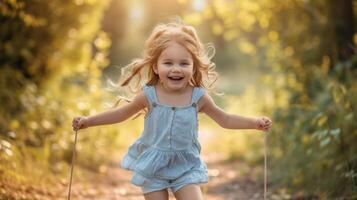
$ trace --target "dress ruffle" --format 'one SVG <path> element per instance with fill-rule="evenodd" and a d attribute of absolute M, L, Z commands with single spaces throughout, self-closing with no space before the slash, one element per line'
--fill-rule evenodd
<path fill-rule="evenodd" d="M 195 168 L 186 172 L 185 174 L 177 179 L 172 183 L 171 182 L 170 187 L 179 185 L 183 183 L 183 182 L 192 181 L 192 183 L 206 183 L 210 180 L 209 179 L 206 166 L 204 164 L 199 166 L 199 168 Z M 167 186 L 162 187 L 162 181 L 158 179 L 154 179 L 148 178 L 144 176 L 139 173 L 134 173 L 133 177 L 132 177 L 131 181 L 134 185 L 141 186 L 146 186 L 150 185 L 152 187 L 157 188 L 161 187 L 163 188 L 167 188 Z"/>
<path fill-rule="evenodd" d="M 125 169 L 134 171 L 148 178 L 153 177 L 157 178 L 170 179 L 174 179 L 179 177 L 186 172 L 195 168 L 199 168 L 202 164 L 202 162 L 199 156 L 198 149 L 193 148 L 185 150 L 164 150 L 153 146 L 149 146 L 139 140 L 130 146 L 128 152 L 124 157 L 120 165 Z"/>

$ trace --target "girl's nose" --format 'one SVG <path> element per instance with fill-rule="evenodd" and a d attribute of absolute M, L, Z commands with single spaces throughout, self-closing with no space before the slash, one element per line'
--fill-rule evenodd
<path fill-rule="evenodd" d="M 179 66 L 175 64 L 172 69 L 172 71 L 180 71 L 180 67 Z"/>

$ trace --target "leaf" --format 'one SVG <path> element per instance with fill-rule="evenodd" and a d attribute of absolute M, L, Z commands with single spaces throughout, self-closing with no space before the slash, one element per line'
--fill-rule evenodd
<path fill-rule="evenodd" d="M 312 124 L 316 124 L 315 123 L 320 127 L 325 124 L 328 118 L 327 119 L 327 114 L 326 116 L 323 112 L 319 112 L 312 120 Z"/>
<path fill-rule="evenodd" d="M 322 116 L 323 116 L 323 112 L 320 112 L 315 116 L 314 117 L 312 120 L 312 124 L 315 124 L 318 119 Z"/>
<path fill-rule="evenodd" d="M 321 139 L 325 137 L 328 133 L 328 129 L 324 129 L 326 130 L 319 130 L 313 133 L 313 138 L 318 137 L 316 138 Z"/>
<path fill-rule="evenodd" d="M 336 128 L 338 129 L 334 129 L 330 131 L 330 134 L 334 136 L 335 138 L 339 138 L 338 137 L 341 131 L 340 128 Z"/>
<path fill-rule="evenodd" d="M 320 147 L 324 147 L 330 143 L 330 137 L 328 137 L 326 138 L 320 142 Z"/>
<path fill-rule="evenodd" d="M 334 87 L 332 87 L 332 96 L 335 103 L 340 104 L 343 99 L 345 95 L 346 97 L 346 89 L 344 85 L 340 84 L 336 84 L 338 83 L 334 84 Z"/>

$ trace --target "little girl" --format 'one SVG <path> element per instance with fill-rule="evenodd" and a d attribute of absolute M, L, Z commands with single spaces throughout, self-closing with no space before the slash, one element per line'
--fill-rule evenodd
<path fill-rule="evenodd" d="M 250 118 L 226 113 L 216 105 L 205 89 L 210 89 L 217 76 L 214 66 L 198 37 L 194 28 L 180 23 L 169 23 L 157 25 L 146 42 L 146 46 L 143 57 L 135 60 L 128 66 L 131 70 L 120 86 L 127 86 L 134 76 L 141 80 L 141 72 L 147 73 L 148 81 L 141 88 L 132 101 L 125 105 L 93 116 L 85 117 L 74 117 L 72 125 L 75 131 L 93 126 L 117 123 L 121 122 L 144 109 L 148 109 L 145 115 L 144 129 L 141 135 L 129 148 L 121 163 L 122 168 L 133 171 L 132 183 L 141 187 L 145 200 L 168 200 L 168 189 L 170 187 L 176 199 L 181 200 L 202 200 L 202 194 L 199 184 L 208 182 L 207 166 L 200 158 L 201 147 L 198 138 L 198 112 L 205 113 L 221 126 L 230 129 L 255 129 L 267 131 L 271 128 L 272 122 L 269 118 L 265 117 Z"/>

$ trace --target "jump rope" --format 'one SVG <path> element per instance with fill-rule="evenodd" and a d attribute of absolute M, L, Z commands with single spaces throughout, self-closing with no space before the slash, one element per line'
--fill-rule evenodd
<path fill-rule="evenodd" d="M 267 200 L 267 163 L 267 145 L 268 133 L 269 132 L 265 131 L 264 138 L 264 200 Z M 71 186 L 72 182 L 73 170 L 74 165 L 76 148 L 77 138 L 77 131 L 79 130 L 76 130 L 75 133 L 75 138 L 73 147 L 72 158 L 71 167 L 70 178 L 68 194 L 68 198 L 66 199 L 70 200 L 71 198 Z"/>
<path fill-rule="evenodd" d="M 75 138 L 73 147 L 71 167 L 70 178 L 69 187 L 67 199 L 70 200 L 71 198 L 71 186 L 72 182 L 73 170 L 75 158 L 76 147 L 77 139 L 77 131 L 79 130 L 76 130 L 75 133 Z"/>

